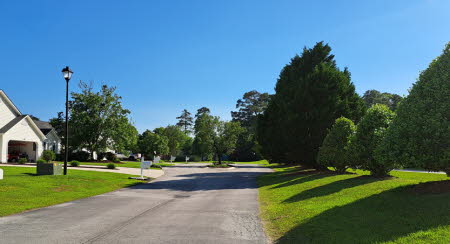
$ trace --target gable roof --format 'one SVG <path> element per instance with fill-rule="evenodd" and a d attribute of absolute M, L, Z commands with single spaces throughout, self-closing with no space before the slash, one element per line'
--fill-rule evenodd
<path fill-rule="evenodd" d="M 21 115 L 17 117 L 12 120 L 4 126 L 1 128 L 0 129 L 0 134 L 6 133 L 8 131 L 21 121 L 23 119 L 28 115 Z"/>
<path fill-rule="evenodd" d="M 12 120 L 7 124 L 1 128 L 0 129 L 0 134 L 3 134 L 7 132 L 16 125 L 20 122 L 25 119 L 29 122 L 30 126 L 43 141 L 46 137 L 43 133 L 36 125 L 32 119 L 27 115 L 20 115 Z"/>
<path fill-rule="evenodd" d="M 0 97 L 2 97 L 4 101 L 5 100 L 7 105 L 11 108 L 14 113 L 18 116 L 22 115 L 22 114 L 14 104 L 11 100 L 6 94 L 3 90 L 0 89 Z"/>
<path fill-rule="evenodd" d="M 52 131 L 53 129 L 52 125 L 48 122 L 36 120 L 33 120 L 36 125 L 41 131 L 44 135 L 46 135 Z"/>

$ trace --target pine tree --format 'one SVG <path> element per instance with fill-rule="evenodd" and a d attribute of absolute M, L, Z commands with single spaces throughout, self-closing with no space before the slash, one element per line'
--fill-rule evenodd
<path fill-rule="evenodd" d="M 188 112 L 185 108 L 182 112 L 182 113 L 179 117 L 175 118 L 178 119 L 178 123 L 176 125 L 183 128 L 184 133 L 187 135 L 191 132 L 191 128 L 193 124 L 193 119 L 190 112 Z"/>

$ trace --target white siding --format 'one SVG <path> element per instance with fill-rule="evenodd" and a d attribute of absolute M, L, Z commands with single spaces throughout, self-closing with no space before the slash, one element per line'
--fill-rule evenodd
<path fill-rule="evenodd" d="M 3 139 L 2 141 L 7 144 L 10 140 L 20 141 L 35 142 L 36 144 L 36 158 L 34 159 L 38 159 L 42 153 L 43 149 L 42 142 L 40 138 L 36 132 L 31 126 L 32 126 L 29 121 L 25 118 L 3 135 Z M 6 157 L 5 153 L 2 152 L 1 159 L 2 162 L 6 162 Z M 30 156 L 34 156 L 35 155 L 29 154 Z M 6 144 L 6 148 L 7 150 L 7 146 Z M 33 158 L 35 157 L 31 157 L 29 158 Z M 4 145 L 3 148 L 5 148 Z"/>
<path fill-rule="evenodd" d="M 60 153 L 60 147 L 61 143 L 59 137 L 55 134 L 54 130 L 50 132 L 49 132 L 46 137 L 47 137 L 44 141 L 46 145 L 44 149 L 45 150 L 53 150 L 53 146 L 55 146 L 55 153 Z"/>
<path fill-rule="evenodd" d="M 4 127 L 7 124 L 15 118 L 16 118 L 17 115 L 11 110 L 2 96 L 0 96 L 0 128 Z"/>

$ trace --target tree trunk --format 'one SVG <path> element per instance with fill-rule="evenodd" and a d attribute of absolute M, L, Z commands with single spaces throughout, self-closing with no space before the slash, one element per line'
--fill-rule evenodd
<path fill-rule="evenodd" d="M 222 164 L 221 155 L 219 154 L 217 154 L 218 159 L 219 163 L 220 166 Z"/>

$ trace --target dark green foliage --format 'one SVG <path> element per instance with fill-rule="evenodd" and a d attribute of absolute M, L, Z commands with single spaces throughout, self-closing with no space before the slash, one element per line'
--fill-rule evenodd
<path fill-rule="evenodd" d="M 88 152 L 84 151 L 79 151 L 72 153 L 70 158 L 73 160 L 82 161 L 80 162 L 85 162 L 89 160 L 90 158 L 90 154 Z"/>
<path fill-rule="evenodd" d="M 342 117 L 337 119 L 327 136 L 326 136 L 322 146 L 320 147 L 318 155 L 318 162 L 325 167 L 331 166 L 339 173 L 344 173 L 350 165 L 348 152 L 350 143 L 350 139 L 353 135 L 355 133 L 356 127 L 352 121 L 344 117 Z"/>
<path fill-rule="evenodd" d="M 81 93 L 72 93 L 72 101 L 70 101 L 71 110 L 71 114 L 69 122 L 70 138 L 71 136 L 70 144 L 78 150 L 85 149 L 91 153 L 91 158 L 93 158 L 93 153 L 106 151 L 106 149 L 113 149 L 117 151 L 131 150 L 136 144 L 138 134 L 136 129 L 130 122 L 128 117 L 130 111 L 122 107 L 122 99 L 116 92 L 116 88 L 103 85 L 99 91 L 94 91 L 91 84 L 80 82 Z M 58 125 L 61 119 L 57 119 L 53 122 Z"/>
<path fill-rule="evenodd" d="M 54 152 L 50 150 L 45 150 L 42 152 L 41 159 L 42 159 L 48 162 L 55 160 L 56 156 Z"/>
<path fill-rule="evenodd" d="M 184 109 L 179 117 L 175 118 L 179 120 L 177 124 L 176 125 L 182 128 L 183 128 L 184 133 L 187 135 L 191 132 L 191 130 L 193 123 L 193 119 L 190 112 L 189 112 L 185 109 Z"/>
<path fill-rule="evenodd" d="M 80 166 L 80 162 L 75 160 L 74 160 L 70 162 L 70 165 L 73 167 L 79 167 Z"/>
<path fill-rule="evenodd" d="M 24 164 L 28 162 L 28 159 L 26 158 L 19 158 L 18 163 L 20 164 Z"/>
<path fill-rule="evenodd" d="M 388 131 L 385 139 L 379 149 L 378 154 L 379 159 L 387 163 L 400 162 L 409 166 L 413 166 L 435 171 L 445 171 L 450 177 L 450 41 L 444 49 L 443 54 L 431 62 L 428 68 L 420 74 L 418 81 L 414 84 L 409 94 L 400 105 L 397 111 L 397 116 Z"/>
<path fill-rule="evenodd" d="M 239 135 L 235 151 L 231 154 L 231 158 L 236 161 L 254 161 L 261 160 L 262 158 L 259 145 L 256 139 L 256 134 L 257 120 L 258 116 L 262 114 L 267 107 L 270 97 L 269 93 L 259 93 L 255 89 L 244 94 L 242 99 L 239 99 L 236 104 L 237 111 L 232 111 L 231 114 L 233 121 L 239 122 L 244 129 L 242 133 Z"/>
<path fill-rule="evenodd" d="M 113 163 L 108 163 L 106 167 L 109 169 L 115 169 L 116 167 L 117 166 Z"/>
<path fill-rule="evenodd" d="M 106 159 L 110 161 L 115 161 L 117 160 L 117 156 L 113 153 L 111 152 L 107 152 L 105 155 Z"/>
<path fill-rule="evenodd" d="M 358 123 L 356 132 L 354 136 L 351 140 L 350 151 L 352 158 L 352 167 L 359 168 L 370 171 L 373 176 L 380 177 L 388 176 L 386 175 L 398 165 L 394 162 L 383 162 L 378 160 L 374 157 L 374 153 L 385 135 L 386 131 L 395 115 L 386 105 L 376 104 L 371 107 L 363 117 L 359 123 Z"/>
<path fill-rule="evenodd" d="M 140 135 L 138 144 L 139 146 L 140 152 L 145 155 L 146 158 L 153 158 L 154 155 L 155 157 L 155 151 L 157 156 L 158 155 L 166 155 L 169 153 L 168 138 L 160 134 L 153 132 L 149 130 L 147 130 L 141 135 Z"/>
<path fill-rule="evenodd" d="M 221 121 L 219 117 L 212 116 L 207 113 L 200 115 L 196 120 L 195 129 L 195 136 L 194 145 L 204 154 L 198 154 L 202 156 L 209 154 L 214 153 L 219 162 L 222 162 L 222 157 L 230 153 L 235 149 L 237 140 L 240 133 L 242 133 L 242 128 L 238 122 L 229 122 Z"/>
<path fill-rule="evenodd" d="M 271 99 L 265 112 L 260 118 L 258 124 L 258 141 L 261 146 L 264 156 L 272 162 L 302 164 L 320 168 L 316 161 L 318 151 L 329 129 L 337 118 L 343 116 L 357 122 L 363 114 L 365 109 L 363 100 L 356 94 L 354 86 L 350 80 L 350 73 L 346 68 L 342 71 L 337 67 L 329 46 L 319 42 L 311 49 L 304 48 L 302 55 L 293 57 L 289 64 L 285 66 L 281 72 L 275 88 L 276 93 Z"/>
<path fill-rule="evenodd" d="M 383 104 L 389 107 L 391 111 L 395 111 L 402 100 L 403 99 L 400 95 L 388 93 L 387 92 L 383 93 L 380 92 L 376 90 L 369 90 L 364 93 L 364 94 L 362 98 L 366 104 L 367 108 L 369 108 L 373 105 L 378 104 Z"/>
<path fill-rule="evenodd" d="M 42 159 L 38 159 L 40 160 L 37 160 L 37 164 L 41 164 L 46 163 L 48 162 Z"/>

